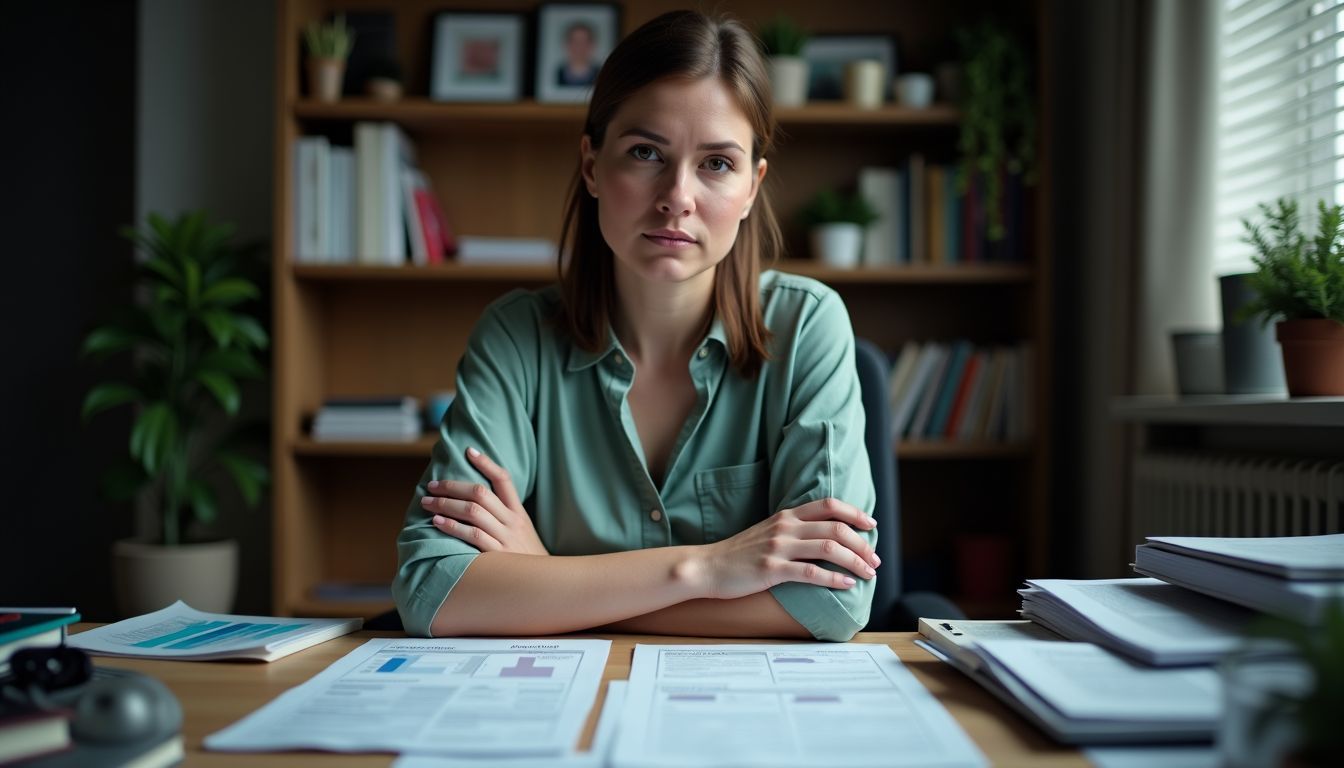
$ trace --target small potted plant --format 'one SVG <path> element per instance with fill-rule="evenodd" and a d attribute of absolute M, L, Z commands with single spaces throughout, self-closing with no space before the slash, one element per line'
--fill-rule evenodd
<path fill-rule="evenodd" d="M 1262 203 L 1259 208 L 1264 220 L 1261 224 L 1243 220 L 1246 233 L 1243 239 L 1255 249 L 1252 259 L 1258 270 L 1245 278 L 1256 297 L 1242 309 L 1243 317 L 1261 316 L 1265 324 L 1276 319 L 1275 331 L 1282 350 L 1284 371 L 1290 396 L 1344 396 L 1344 207 L 1319 200 L 1316 234 L 1309 238 L 1301 231 L 1298 203 L 1282 197 L 1272 207 Z"/>
<path fill-rule="evenodd" d="M 846 195 L 831 189 L 824 189 L 817 194 L 801 213 L 802 222 L 809 230 L 814 256 L 831 267 L 852 268 L 858 266 L 862 243 L 864 228 L 878 218 L 877 214 L 860 194 Z"/>
<path fill-rule="evenodd" d="M 763 51 L 768 58 L 773 97 L 777 107 L 800 107 L 806 103 L 809 80 L 808 64 L 802 53 L 807 40 L 806 32 L 788 17 L 780 15 L 760 28 L 759 33 Z"/>
<path fill-rule="evenodd" d="M 382 57 L 371 60 L 368 64 L 366 73 L 365 90 L 369 96 L 378 101 L 398 101 L 403 95 L 402 72 L 399 62 L 393 57 Z"/>
<path fill-rule="evenodd" d="M 82 408 L 85 420 L 110 408 L 128 405 L 136 411 L 129 437 L 129 457 L 105 478 L 104 493 L 119 502 L 138 496 L 157 513 L 158 531 L 146 538 L 117 541 L 114 546 L 115 579 L 121 611 L 131 616 L 146 613 L 181 599 L 199 609 L 221 612 L 231 611 L 237 576 L 237 546 L 235 541 L 202 541 L 192 524 L 209 525 L 218 516 L 218 492 L 230 479 L 248 505 L 256 505 L 269 475 L 264 465 L 249 456 L 249 445 L 235 432 L 241 402 L 239 380 L 264 376 L 260 354 L 269 344 L 268 334 L 246 304 L 259 298 L 258 286 L 246 277 L 243 252 L 231 245 L 232 226 L 209 223 L 201 211 L 170 221 L 150 213 L 148 230 L 124 229 L 123 234 L 145 252 L 137 265 L 141 300 L 126 309 L 122 318 L 94 329 L 85 340 L 82 354 L 99 360 L 126 354 L 134 363 L 130 380 L 101 382 L 87 394 Z"/>
<path fill-rule="evenodd" d="M 325 23 L 313 21 L 305 27 L 305 37 L 308 51 L 307 68 L 310 95 L 319 101 L 334 102 L 340 99 L 346 62 L 354 43 L 355 32 L 347 27 L 343 15 L 337 15 L 332 21 Z"/>

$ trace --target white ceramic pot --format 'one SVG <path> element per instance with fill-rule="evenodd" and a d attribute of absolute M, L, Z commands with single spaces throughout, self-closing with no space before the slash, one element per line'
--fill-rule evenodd
<path fill-rule="evenodd" d="M 899 102 L 905 106 L 916 109 L 923 109 L 931 106 L 934 96 L 934 79 L 930 75 L 922 73 L 910 73 L 897 77 L 896 82 L 896 89 Z"/>
<path fill-rule="evenodd" d="M 203 611 L 225 613 L 232 611 L 237 586 L 238 548 L 235 540 L 165 547 L 131 539 L 115 541 L 113 552 L 115 583 L 119 610 L 123 616 L 135 616 L 158 610 L 180 599 L 192 607 Z"/>
<path fill-rule="evenodd" d="M 803 58 L 796 56 L 771 56 L 769 61 L 772 89 L 775 106 L 782 107 L 798 107 L 806 104 L 809 72 L 807 61 Z"/>
<path fill-rule="evenodd" d="M 345 59 L 315 58 L 308 58 L 307 63 L 309 90 L 309 95 L 317 101 L 326 102 L 335 102 L 341 98 L 345 65 Z"/>
<path fill-rule="evenodd" d="M 814 256 L 828 266 L 839 268 L 853 268 L 859 265 L 863 228 L 855 223 L 841 222 L 818 225 L 811 230 L 812 245 Z"/>

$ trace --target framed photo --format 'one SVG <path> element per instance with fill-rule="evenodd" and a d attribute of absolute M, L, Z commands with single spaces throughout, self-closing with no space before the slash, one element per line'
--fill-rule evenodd
<path fill-rule="evenodd" d="M 581 4 L 557 3 L 542 5 L 538 11 L 535 89 L 537 101 L 553 103 L 581 103 L 587 100 L 598 70 L 619 39 L 619 9 L 615 4 L 592 3 Z"/>
<path fill-rule="evenodd" d="M 833 35 L 817 35 L 807 40 L 802 54 L 809 64 L 809 79 L 808 96 L 809 100 L 843 99 L 846 64 L 852 61 L 864 59 L 874 59 L 881 62 L 885 70 L 884 85 L 884 98 L 890 98 L 893 80 L 897 73 L 896 63 L 897 51 L 896 41 L 891 36 Z"/>
<path fill-rule="evenodd" d="M 523 60 L 526 26 L 523 14 L 442 12 L 436 15 L 433 26 L 430 89 L 430 98 L 437 101 L 518 101 L 523 95 Z"/>

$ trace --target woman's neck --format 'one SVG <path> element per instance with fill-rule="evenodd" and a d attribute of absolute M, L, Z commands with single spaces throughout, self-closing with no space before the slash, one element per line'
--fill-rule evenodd
<path fill-rule="evenodd" d="M 712 303 L 715 269 L 711 269 L 689 280 L 679 283 L 655 283 L 644 281 L 618 267 L 616 271 L 617 309 L 613 322 L 615 332 L 626 352 L 636 363 L 657 368 L 666 365 L 686 361 L 700 341 L 713 308 Z"/>

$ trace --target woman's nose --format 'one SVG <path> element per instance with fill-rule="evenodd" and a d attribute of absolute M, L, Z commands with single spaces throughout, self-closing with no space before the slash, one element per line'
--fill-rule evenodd
<path fill-rule="evenodd" d="M 674 216 L 682 216 L 690 214 L 694 209 L 694 201 L 690 191 L 688 175 L 684 170 L 677 170 L 672 173 L 660 191 L 657 203 L 658 210 L 664 214 Z"/>

